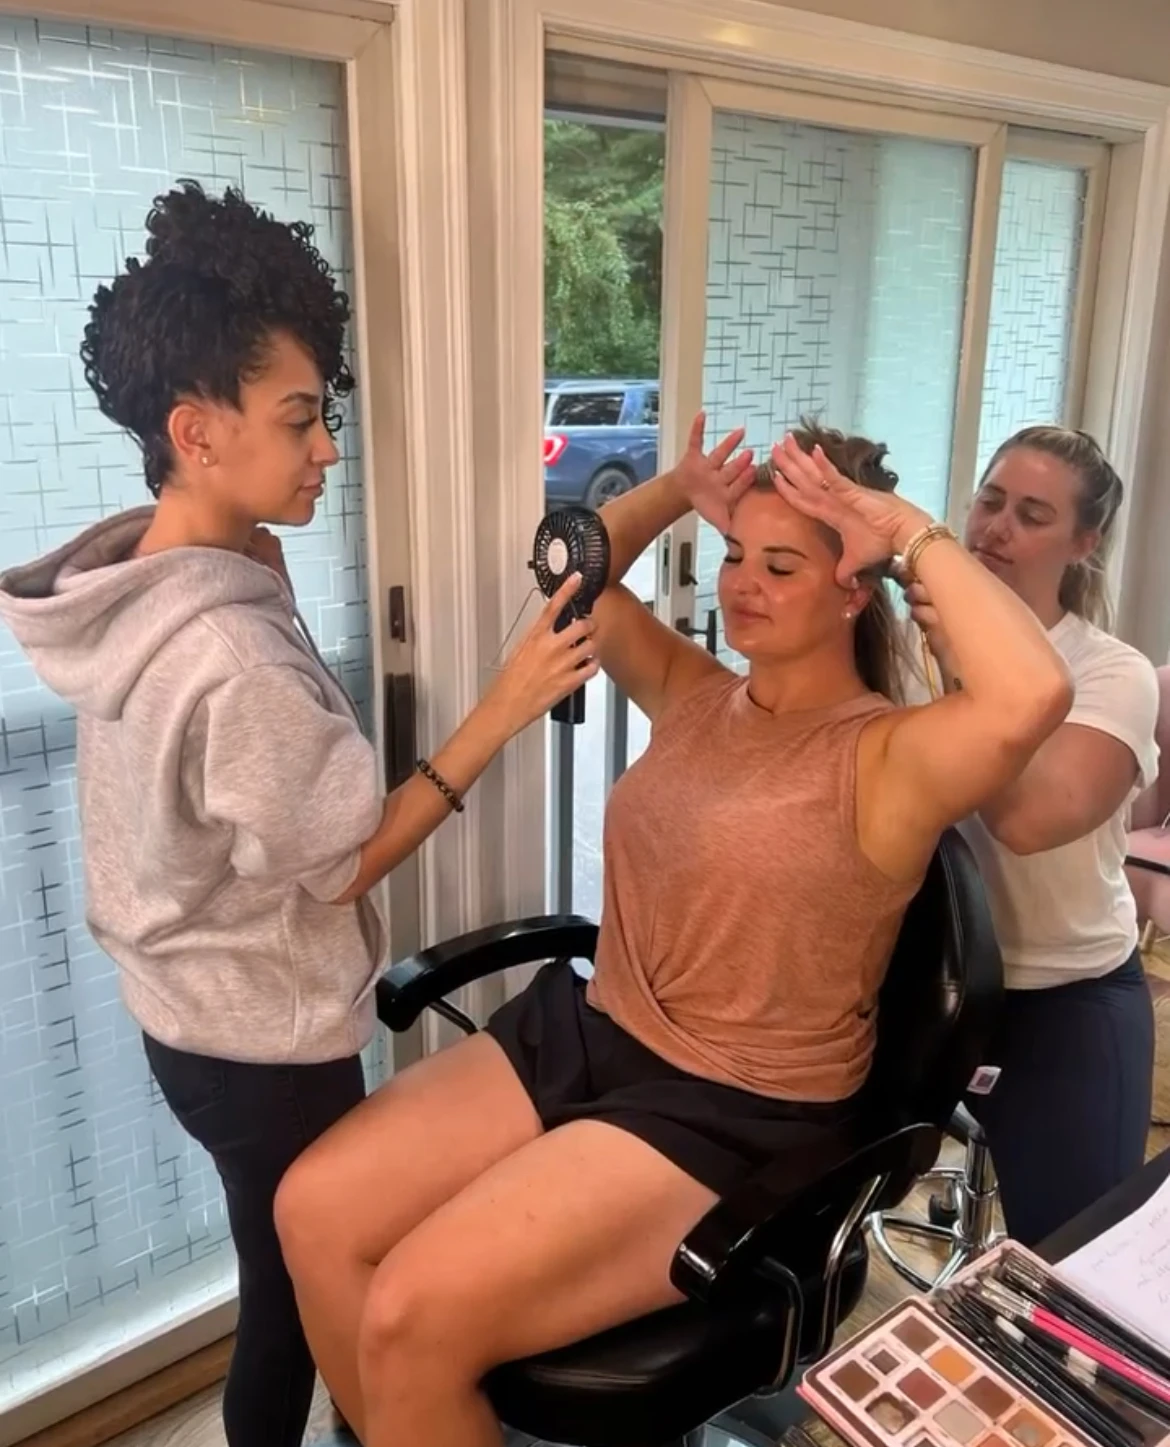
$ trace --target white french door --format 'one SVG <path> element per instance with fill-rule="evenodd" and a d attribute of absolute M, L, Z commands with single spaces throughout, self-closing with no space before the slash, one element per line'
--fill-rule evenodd
<path fill-rule="evenodd" d="M 450 597 L 439 568 L 419 569 L 419 542 L 436 514 L 449 532 L 467 510 L 443 492 L 469 473 L 446 440 L 428 437 L 427 416 L 451 415 L 451 436 L 468 436 L 445 324 L 426 330 L 466 300 L 443 271 L 459 244 L 464 175 L 451 157 L 445 112 L 461 127 L 463 99 L 443 79 L 456 50 L 450 0 L 399 0 L 374 19 L 245 0 L 215 0 L 186 10 L 148 0 L 54 0 L 52 17 L 0 0 L 0 568 L 29 559 L 109 513 L 145 500 L 137 451 L 99 416 L 76 355 L 90 297 L 141 248 L 151 197 L 189 176 L 218 191 L 231 184 L 284 220 L 304 220 L 354 301 L 353 364 L 360 385 L 339 439 L 342 453 L 314 526 L 284 538 L 298 602 L 328 661 L 358 702 L 386 764 L 387 783 L 414 768 L 415 670 L 443 655 L 443 677 L 421 679 L 422 752 L 436 715 L 464 707 L 447 696 L 458 669 L 443 638 L 451 618 L 412 596 L 412 574 Z M 38 682 L 5 629 L 0 632 L 0 1405 L 0 1447 L 20 1440 L 229 1333 L 234 1319 L 235 1270 L 219 1183 L 209 1160 L 180 1130 L 152 1086 L 136 1028 L 120 1004 L 116 972 L 86 930 L 77 827 L 73 718 Z M 420 945 L 423 871 L 413 859 L 386 886 L 393 954 L 403 956 Z M 403 1048 L 380 1036 L 367 1059 L 370 1082 L 382 1080 Z"/>
<path fill-rule="evenodd" d="M 1026 422 L 1081 422 L 1108 158 L 1105 145 L 1016 133 L 1003 124 L 680 76 L 672 82 L 668 114 L 662 447 L 667 458 L 681 447 L 690 417 L 703 406 L 712 438 L 740 424 L 760 456 L 804 414 L 887 443 L 904 493 L 938 516 L 960 522 L 982 467 L 997 444 Z M 711 529 L 691 518 L 673 530 L 662 603 L 672 620 L 722 645 L 714 586 L 723 549 Z"/>

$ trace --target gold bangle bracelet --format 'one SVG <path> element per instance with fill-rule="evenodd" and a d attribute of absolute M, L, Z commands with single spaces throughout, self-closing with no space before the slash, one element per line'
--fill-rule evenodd
<path fill-rule="evenodd" d="M 918 580 L 917 563 L 920 556 L 933 542 L 943 539 L 957 541 L 956 535 L 947 525 L 940 523 L 930 523 L 913 535 L 903 552 L 901 565 L 904 581 L 910 584 Z"/>

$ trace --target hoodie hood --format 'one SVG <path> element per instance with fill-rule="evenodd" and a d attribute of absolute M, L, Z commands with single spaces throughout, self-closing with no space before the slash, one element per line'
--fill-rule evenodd
<path fill-rule="evenodd" d="M 292 614 L 292 600 L 283 584 L 270 569 L 236 552 L 206 547 L 176 548 L 142 558 L 129 557 L 155 515 L 150 506 L 122 513 L 96 524 L 71 542 L 39 560 L 0 574 L 0 613 L 44 683 L 81 713 L 111 721 L 120 718 L 126 700 L 146 667 L 175 634 L 200 615 L 220 606 L 239 604 L 269 604 Z"/>

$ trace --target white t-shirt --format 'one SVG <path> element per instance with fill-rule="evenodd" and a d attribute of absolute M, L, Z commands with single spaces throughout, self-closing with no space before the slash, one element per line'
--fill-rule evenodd
<path fill-rule="evenodd" d="M 1076 696 L 1066 722 L 1100 731 L 1123 742 L 1132 752 L 1139 768 L 1134 787 L 1121 809 L 1100 827 L 1070 844 L 1030 856 L 1015 855 L 994 839 L 977 815 L 959 826 L 978 860 L 1003 957 L 1008 988 L 1035 989 L 1106 975 L 1132 955 L 1138 940 L 1135 903 L 1124 872 L 1127 818 L 1133 799 L 1155 781 L 1159 757 L 1154 735 L 1160 697 L 1155 669 L 1144 655 L 1074 615 L 1068 613 L 1048 634 L 1070 668 Z M 930 697 L 920 678 L 907 681 L 908 702 L 924 702 Z"/>

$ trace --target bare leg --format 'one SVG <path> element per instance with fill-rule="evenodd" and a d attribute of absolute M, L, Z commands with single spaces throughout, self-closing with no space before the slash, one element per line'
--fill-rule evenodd
<path fill-rule="evenodd" d="M 500 1447 L 502 1433 L 478 1384 L 492 1366 L 564 1345 L 678 1301 L 668 1273 L 679 1242 L 716 1200 L 713 1194 L 635 1136 L 601 1122 L 583 1121 L 556 1130 L 510 1154 L 438 1209 L 396 1246 L 375 1274 L 361 1328 L 360 1361 L 367 1447 Z"/>
<path fill-rule="evenodd" d="M 358 1377 L 358 1331 L 374 1269 L 418 1223 L 496 1162 L 536 1138 L 542 1129 L 532 1103 L 500 1047 L 488 1036 L 480 1034 L 410 1068 L 343 1119 L 296 1161 L 281 1184 L 276 1201 L 277 1226 L 312 1355 L 340 1411 L 360 1438 L 363 1434 L 363 1413 Z"/>

